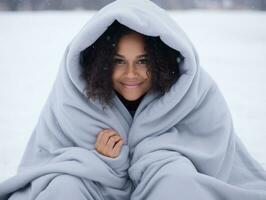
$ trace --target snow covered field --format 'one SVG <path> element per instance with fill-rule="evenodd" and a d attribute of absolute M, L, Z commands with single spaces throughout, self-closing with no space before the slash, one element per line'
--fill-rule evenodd
<path fill-rule="evenodd" d="M 37 122 L 38 117 L 54 81 L 62 55 L 67 45 L 73 37 L 94 13 L 83 11 L 67 12 L 40 12 L 36 13 L 26 12 L 11 13 L 7 12 L 0 13 L 0 182 L 16 173 L 16 170 L 30 135 Z M 202 65 L 216 80 L 227 101 L 232 114 L 236 132 L 246 146 L 251 155 L 266 169 L 266 62 L 266 13 L 253 11 L 178 11 L 170 13 L 188 35 L 194 44 L 200 56 Z"/>

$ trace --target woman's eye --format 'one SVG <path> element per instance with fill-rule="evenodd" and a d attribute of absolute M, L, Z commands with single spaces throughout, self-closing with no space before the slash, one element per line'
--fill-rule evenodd
<path fill-rule="evenodd" d="M 148 64 L 148 59 L 142 59 L 138 61 L 138 63 L 143 64 Z"/>
<path fill-rule="evenodd" d="M 125 62 L 121 59 L 114 59 L 114 63 L 119 64 L 123 64 Z"/>

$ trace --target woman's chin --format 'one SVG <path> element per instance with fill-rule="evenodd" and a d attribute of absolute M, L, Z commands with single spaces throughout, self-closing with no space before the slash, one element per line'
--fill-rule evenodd
<path fill-rule="evenodd" d="M 142 95 L 122 95 L 126 100 L 130 101 L 134 101 L 140 98 Z"/>

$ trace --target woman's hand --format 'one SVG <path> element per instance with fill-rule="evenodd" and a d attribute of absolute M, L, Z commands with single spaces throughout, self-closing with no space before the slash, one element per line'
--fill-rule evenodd
<path fill-rule="evenodd" d="M 122 137 L 115 131 L 111 129 L 104 129 L 98 133 L 96 141 L 95 148 L 98 152 L 106 156 L 113 158 L 119 156 L 123 142 Z"/>

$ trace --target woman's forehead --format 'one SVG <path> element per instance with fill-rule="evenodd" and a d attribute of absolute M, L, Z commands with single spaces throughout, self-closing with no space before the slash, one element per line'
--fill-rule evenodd
<path fill-rule="evenodd" d="M 117 49 L 116 53 L 119 55 L 123 56 L 125 54 L 129 54 L 134 55 L 139 57 L 144 55 L 145 54 L 146 54 L 145 48 L 145 44 L 142 36 L 141 36 L 137 34 L 130 34 L 123 36 L 119 41 L 117 45 Z"/>

